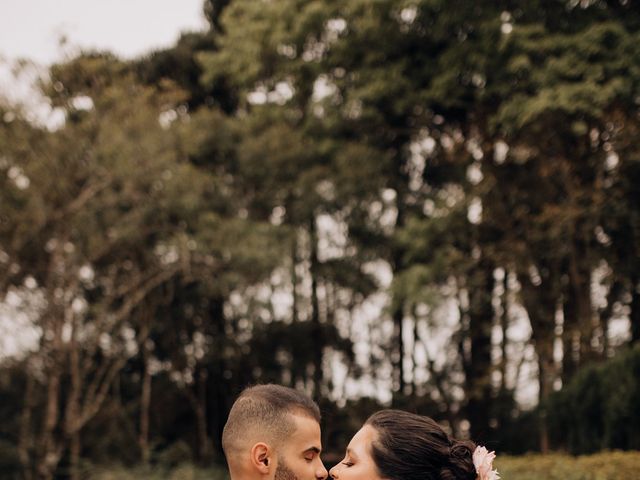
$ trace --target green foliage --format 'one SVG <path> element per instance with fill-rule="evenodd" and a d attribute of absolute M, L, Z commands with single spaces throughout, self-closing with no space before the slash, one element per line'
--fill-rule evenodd
<path fill-rule="evenodd" d="M 183 441 L 178 441 L 157 454 L 156 461 L 159 466 L 166 469 L 172 469 L 177 467 L 182 464 L 186 464 L 190 462 L 193 454 L 190 446 Z"/>
<path fill-rule="evenodd" d="M 502 81 L 516 83 L 517 87 L 509 89 L 511 99 L 505 99 L 495 119 L 505 132 L 518 132 L 529 127 L 535 128 L 536 121 L 541 118 L 549 118 L 549 114 L 592 122 L 602 117 L 611 104 L 633 101 L 634 92 L 639 80 L 640 66 L 637 62 L 638 56 L 638 40 L 635 34 L 627 31 L 619 22 L 596 23 L 583 31 L 569 34 L 555 34 L 545 31 L 544 26 L 536 24 L 519 27 L 503 42 L 502 50 L 511 58 L 507 60 L 506 76 Z M 505 91 L 503 84 L 488 87 Z M 586 134 L 586 130 L 577 133 Z"/>
<path fill-rule="evenodd" d="M 283 366 L 292 378 L 291 383 L 306 382 L 310 381 L 309 372 L 314 364 L 314 345 L 319 342 L 330 347 L 333 352 L 343 354 L 348 361 L 353 361 L 353 343 L 348 339 L 341 338 L 334 325 L 322 325 L 318 327 L 310 322 L 287 323 L 283 322 L 273 322 L 262 325 L 255 325 L 249 347 L 254 354 L 252 368 L 255 381 L 259 383 L 288 383 L 282 377 Z"/>
<path fill-rule="evenodd" d="M 134 64 L 137 75 L 148 85 L 159 84 L 170 81 L 176 84 L 188 94 L 187 103 L 190 109 L 194 109 L 202 105 L 216 105 L 224 109 L 231 109 L 234 103 L 234 96 L 221 85 L 216 85 L 206 88 L 199 81 L 203 71 L 195 59 L 200 52 L 215 50 L 215 36 L 209 32 L 204 33 L 182 33 L 176 45 L 167 49 L 155 51 Z"/>
<path fill-rule="evenodd" d="M 2 473 L 2 478 L 8 480 L 16 480 L 21 478 L 21 466 L 15 444 L 4 439 L 0 438 L 0 470 Z"/>
<path fill-rule="evenodd" d="M 567 448 L 571 453 L 578 454 L 590 453 L 604 449 L 640 449 L 640 414 L 637 407 L 640 401 L 640 346 L 636 347 L 620 354 L 606 363 L 587 367 L 578 373 L 572 381 L 559 392 L 553 395 L 549 403 L 548 413 L 552 436 L 559 447 Z"/>

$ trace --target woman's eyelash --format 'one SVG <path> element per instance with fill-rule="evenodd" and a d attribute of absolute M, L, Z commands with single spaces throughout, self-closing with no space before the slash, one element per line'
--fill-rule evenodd
<path fill-rule="evenodd" d="M 351 462 L 342 462 L 342 464 L 348 467 L 354 466 L 353 465 L 353 463 Z"/>

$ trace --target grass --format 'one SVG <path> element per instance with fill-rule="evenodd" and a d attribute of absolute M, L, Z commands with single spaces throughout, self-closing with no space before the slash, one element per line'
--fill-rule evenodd
<path fill-rule="evenodd" d="M 633 452 L 608 452 L 576 457 L 559 454 L 542 455 L 535 454 L 513 457 L 498 454 L 495 464 L 500 473 L 502 480 L 622 480 L 640 478 L 640 451 Z M 171 469 L 157 468 L 94 467 L 88 468 L 83 477 L 88 480 L 229 480 L 225 470 L 221 468 L 205 469 L 186 464 Z"/>
<path fill-rule="evenodd" d="M 199 468 L 192 465 L 185 464 L 172 469 L 141 467 L 134 468 L 116 467 L 95 467 L 88 469 L 83 478 L 90 480 L 228 480 L 228 476 L 225 470 L 221 468 L 213 468 L 209 469 Z"/>
<path fill-rule="evenodd" d="M 494 464 L 498 470 L 503 480 L 622 480 L 640 478 L 640 451 L 633 452 L 607 452 L 586 456 L 573 457 L 568 455 L 554 454 L 546 455 L 534 454 L 516 457 L 498 456 Z"/>

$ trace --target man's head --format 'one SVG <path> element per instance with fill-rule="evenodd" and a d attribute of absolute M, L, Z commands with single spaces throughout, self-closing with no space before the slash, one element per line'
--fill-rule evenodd
<path fill-rule="evenodd" d="M 251 480 L 255 479 L 274 480 L 308 480 L 325 479 L 328 474 L 320 459 L 321 446 L 320 425 L 320 413 L 316 404 L 307 396 L 289 388 L 277 385 L 260 385 L 245 389 L 233 405 L 223 432 L 222 443 L 229 467 L 232 479 Z"/>

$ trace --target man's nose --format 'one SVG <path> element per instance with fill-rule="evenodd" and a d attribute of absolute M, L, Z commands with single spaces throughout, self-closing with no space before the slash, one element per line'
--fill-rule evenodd
<path fill-rule="evenodd" d="M 319 479 L 323 480 L 327 478 L 328 477 L 328 473 L 322 462 L 319 462 L 319 466 L 316 472 L 316 478 Z"/>

